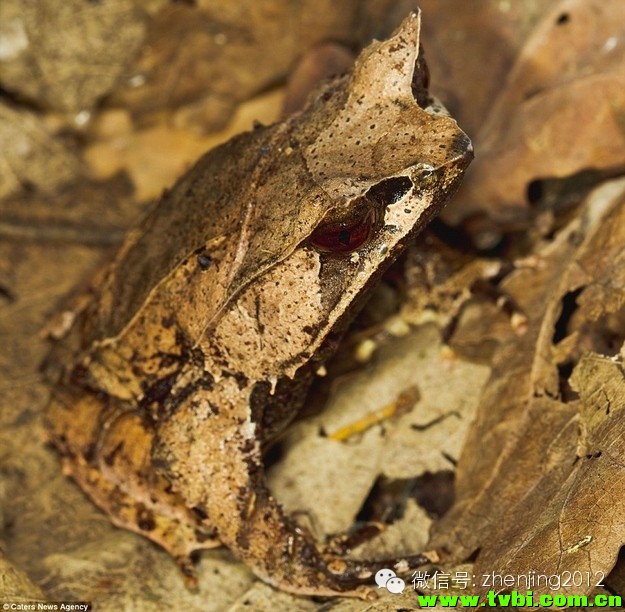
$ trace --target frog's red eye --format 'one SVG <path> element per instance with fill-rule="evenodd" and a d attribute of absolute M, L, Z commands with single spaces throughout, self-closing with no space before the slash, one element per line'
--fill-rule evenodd
<path fill-rule="evenodd" d="M 342 253 L 350 252 L 361 246 L 368 239 L 374 220 L 374 211 L 367 211 L 366 213 L 348 223 L 331 223 L 323 224 L 315 229 L 310 238 L 311 243 L 318 249 L 331 252 Z"/>
<path fill-rule="evenodd" d="M 348 218 L 338 210 L 331 210 L 329 214 L 313 232 L 310 238 L 310 243 L 319 250 L 334 253 L 348 253 L 357 249 L 367 241 L 384 217 L 384 211 L 386 207 L 399 201 L 413 188 L 413 181 L 404 175 L 383 180 L 373 186 L 361 197 L 352 203 Z"/>

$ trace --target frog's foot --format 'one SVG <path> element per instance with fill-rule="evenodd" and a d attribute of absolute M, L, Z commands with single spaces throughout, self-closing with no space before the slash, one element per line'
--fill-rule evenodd
<path fill-rule="evenodd" d="M 256 497 L 248 499 L 248 508 L 253 511 L 246 516 L 246 521 L 240 524 L 238 533 L 220 530 L 219 535 L 224 543 L 264 581 L 286 591 L 304 595 L 351 596 L 367 599 L 374 599 L 377 586 L 375 576 L 381 570 L 391 570 L 399 576 L 410 574 L 413 570 L 436 561 L 431 556 L 420 554 L 398 558 L 375 560 L 361 560 L 351 559 L 335 551 L 331 552 L 317 544 L 311 534 L 297 526 L 292 519 L 284 514 L 280 506 L 268 493 L 257 490 Z"/>
<path fill-rule="evenodd" d="M 359 587 L 366 586 L 370 588 L 376 586 L 375 575 L 382 570 L 391 570 L 398 576 L 406 575 L 423 566 L 432 563 L 432 559 L 427 554 L 418 554 L 403 557 L 380 560 L 357 560 L 338 557 L 328 557 L 324 559 L 328 572 L 332 575 L 332 579 L 338 583 L 342 588 L 347 588 L 355 594 L 360 594 Z"/>
<path fill-rule="evenodd" d="M 330 572 L 338 576 L 340 581 L 345 583 L 354 585 L 365 584 L 371 584 L 372 577 L 379 571 L 385 569 L 391 569 L 398 575 L 405 575 L 417 569 L 434 562 L 435 560 L 431 555 L 424 553 L 406 556 L 377 560 L 358 560 L 332 556 L 327 558 L 326 562 Z"/>
<path fill-rule="evenodd" d="M 323 549 L 323 555 L 330 571 L 338 574 L 340 580 L 346 583 L 371 585 L 371 576 L 382 570 L 393 570 L 395 574 L 401 577 L 410 574 L 415 570 L 427 565 L 436 564 L 441 560 L 438 552 L 433 550 L 413 555 L 376 560 L 356 560 L 347 558 L 351 551 L 363 543 L 370 540 L 386 529 L 383 523 L 372 522 L 363 525 L 349 534 L 336 534 L 328 538 Z"/>

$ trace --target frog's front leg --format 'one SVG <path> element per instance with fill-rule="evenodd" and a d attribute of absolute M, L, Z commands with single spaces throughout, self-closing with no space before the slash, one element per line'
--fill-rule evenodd
<path fill-rule="evenodd" d="M 251 419 L 248 404 L 232 378 L 233 387 L 224 394 L 224 381 L 219 390 L 222 406 L 214 404 L 211 390 L 202 389 L 193 394 L 159 429 L 158 440 L 154 450 L 156 463 L 163 468 L 173 486 L 195 513 L 206 517 L 206 523 L 215 528 L 219 540 L 266 582 L 293 593 L 316 595 L 346 594 L 365 597 L 372 592 L 375 572 L 384 567 L 393 567 L 387 562 L 357 562 L 324 552 L 309 534 L 297 526 L 284 512 L 267 488 L 257 426 Z M 411 559 L 414 566 L 428 561 L 422 557 Z M 224 396 L 232 398 L 229 404 L 223 405 Z"/>

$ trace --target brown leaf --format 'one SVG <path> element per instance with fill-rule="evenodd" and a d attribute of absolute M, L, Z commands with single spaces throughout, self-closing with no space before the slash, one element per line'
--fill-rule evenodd
<path fill-rule="evenodd" d="M 317 43 L 332 40 L 353 47 L 361 47 L 375 35 L 386 36 L 415 5 L 414 1 L 369 0 L 364 3 L 354 0 L 338 3 L 327 0 L 307 0 L 297 3 L 277 3 L 273 0 L 250 0 L 229 4 L 214 0 L 203 0 L 195 6 L 177 5 L 166 7 L 155 16 L 150 28 L 148 38 L 127 87 L 115 96 L 116 103 L 130 108 L 136 116 L 187 105 L 189 110 L 179 117 L 183 123 L 193 124 L 197 131 L 210 131 L 222 128 L 236 104 L 283 79 L 303 52 Z"/>
<path fill-rule="evenodd" d="M 243 103 L 238 106 L 230 121 L 223 130 L 204 135 L 198 133 L 194 126 L 185 121 L 182 126 L 177 122 L 165 120 L 139 129 L 131 121 L 129 112 L 116 109 L 105 110 L 95 118 L 92 127 L 92 139 L 87 145 L 84 151 L 85 160 L 92 174 L 104 180 L 123 170 L 131 177 L 139 202 L 159 197 L 164 189 L 169 186 L 204 153 L 240 133 L 252 128 L 255 123 L 269 124 L 275 122 L 279 116 L 283 95 L 282 90 L 273 90 Z"/>
<path fill-rule="evenodd" d="M 106 0 L 102 2 L 85 2 L 81 0 L 22 2 L 18 0 L 4 0 L 0 5 L 0 67 L 2 87 L 32 100 L 38 105 L 72 113 L 91 110 L 97 100 L 110 90 L 133 59 L 144 37 L 144 17 L 136 4 L 128 0 Z"/>
<path fill-rule="evenodd" d="M 544 15 L 554 9 L 560 0 L 517 0 L 503 3 L 499 0 L 481 0 L 477 2 L 458 2 L 454 0 L 421 0 L 419 3 L 424 15 L 423 42 L 432 76 L 432 91 L 443 100 L 446 106 L 473 139 L 492 110 L 493 102 L 500 93 L 512 66 L 529 35 Z"/>
<path fill-rule="evenodd" d="M 30 601 L 34 600 L 45 601 L 41 589 L 32 583 L 24 572 L 17 569 L 8 562 L 3 554 L 0 554 L 0 593 L 4 601 Z"/>
<path fill-rule="evenodd" d="M 584 352 L 591 346 L 618 353 L 623 340 L 622 326 L 616 337 L 611 330 L 611 318 L 622 314 L 625 297 L 625 238 L 625 201 L 622 180 L 615 196 L 607 187 L 591 201 L 594 211 L 569 226 L 539 252 L 540 260 L 535 269 L 519 269 L 507 278 L 503 288 L 528 316 L 528 330 L 519 338 L 511 331 L 495 353 L 493 374 L 483 394 L 480 409 L 457 469 L 457 504 L 435 529 L 430 545 L 446 547 L 455 559 L 466 558 L 480 548 L 474 574 L 527 576 L 530 571 L 562 577 L 568 571 L 590 572 L 597 579 L 610 572 L 625 536 L 620 497 L 625 479 L 622 463 L 623 391 L 622 356 L 611 358 Z M 559 585 L 553 590 L 587 593 L 594 584 Z M 594 299 L 599 288 L 612 297 L 599 303 Z M 580 399 L 567 387 L 566 373 L 573 369 L 569 383 Z M 603 218 L 600 211 L 607 206 L 612 208 Z M 545 592 L 545 588 L 536 586 L 535 592 Z"/>
<path fill-rule="evenodd" d="M 528 213 L 527 191 L 532 181 L 565 177 L 587 169 L 612 169 L 625 163 L 623 116 L 624 108 L 624 8 L 620 0 L 523 0 L 503 3 L 493 0 L 476 3 L 456 3 L 451 0 L 423 0 L 424 18 L 424 44 L 433 79 L 432 90 L 439 95 L 473 139 L 477 156 L 456 199 L 459 205 L 449 207 L 444 216 L 454 224 L 480 211 L 503 220 L 525 219 Z"/>

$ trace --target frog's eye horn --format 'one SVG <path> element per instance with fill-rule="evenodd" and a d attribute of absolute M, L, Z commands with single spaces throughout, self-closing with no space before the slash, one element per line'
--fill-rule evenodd
<path fill-rule="evenodd" d="M 401 177 L 388 178 L 371 187 L 364 196 L 354 203 L 352 212 L 349 218 L 333 218 L 329 220 L 324 220 L 313 232 L 310 238 L 310 243 L 316 248 L 321 251 L 340 254 L 352 252 L 364 244 L 371 234 L 373 229 L 384 217 L 384 208 L 401 200 L 413 187 L 413 182 L 407 177 Z"/>

